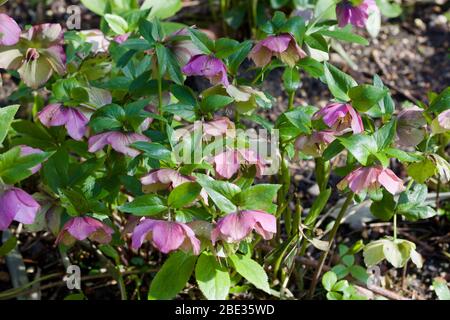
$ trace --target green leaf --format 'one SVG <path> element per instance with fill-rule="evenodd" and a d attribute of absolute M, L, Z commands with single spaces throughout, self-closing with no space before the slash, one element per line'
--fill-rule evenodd
<path fill-rule="evenodd" d="M 45 152 L 33 154 L 25 156 L 20 156 L 20 147 L 15 147 L 0 155 L 0 176 L 6 184 L 14 184 L 32 175 L 31 169 L 36 166 L 40 164 L 49 158 L 53 153 Z"/>
<path fill-rule="evenodd" d="M 118 129 L 122 127 L 122 122 L 125 118 L 125 113 L 124 109 L 120 106 L 116 104 L 111 104 L 103 107 L 96 111 L 90 120 L 89 125 L 96 133 Z"/>
<path fill-rule="evenodd" d="M 214 44 L 212 40 L 204 33 L 200 31 L 193 28 L 189 28 L 188 30 L 192 41 L 202 52 L 209 55 L 214 48 Z"/>
<path fill-rule="evenodd" d="M 201 105 L 202 110 L 206 111 L 207 112 L 214 112 L 232 103 L 234 100 L 232 97 L 214 94 L 214 95 L 207 96 L 207 97 L 202 100 Z"/>
<path fill-rule="evenodd" d="M 370 85 L 360 85 L 349 89 L 348 95 L 352 102 L 352 106 L 360 112 L 364 112 L 368 110 L 372 107 L 378 102 L 385 97 L 388 91 L 385 89 Z"/>
<path fill-rule="evenodd" d="M 388 92 L 384 98 L 377 103 L 380 108 L 381 113 L 390 117 L 393 113 L 395 109 L 395 104 L 389 92 Z M 375 73 L 373 81 L 374 85 L 382 89 L 388 89 L 383 83 L 381 78 L 377 75 Z"/>
<path fill-rule="evenodd" d="M 151 8 L 151 10 L 148 19 L 151 20 L 154 18 L 165 19 L 171 17 L 177 13 L 182 7 L 182 0 L 163 0 L 165 1 L 157 0 L 145 0 L 140 9 L 143 10 Z"/>
<path fill-rule="evenodd" d="M 370 209 L 371 213 L 376 217 L 382 220 L 383 221 L 388 221 L 393 217 L 395 209 L 396 203 L 392 195 L 384 189 L 383 190 L 383 198 L 379 201 L 375 201 L 371 204 Z"/>
<path fill-rule="evenodd" d="M 350 269 L 350 273 L 352 276 L 352 277 L 365 284 L 367 284 L 367 279 L 368 281 L 369 276 L 367 273 L 366 269 L 361 266 L 357 265 L 353 265 Z"/>
<path fill-rule="evenodd" d="M 373 134 L 374 137 L 376 141 L 378 150 L 382 150 L 391 145 L 395 137 L 396 133 L 396 126 L 397 122 L 395 119 L 391 119 L 388 123 L 384 125 Z"/>
<path fill-rule="evenodd" d="M 384 244 L 386 240 L 382 239 L 382 240 L 373 241 L 364 247 L 363 251 L 364 261 L 367 267 L 371 267 L 377 264 L 383 260 L 385 258 L 383 250 Z"/>
<path fill-rule="evenodd" d="M 127 21 L 120 16 L 112 14 L 105 14 L 104 17 L 112 31 L 119 35 L 121 35 L 127 33 L 129 27 Z"/>
<path fill-rule="evenodd" d="M 219 209 L 223 212 L 226 213 L 236 212 L 237 208 L 230 199 L 232 199 L 237 194 L 241 192 L 241 189 L 237 186 L 231 183 L 223 181 L 217 181 L 206 175 L 197 173 L 195 174 L 196 180 L 205 190 Z"/>
<path fill-rule="evenodd" d="M 13 105 L 1 108 L 0 109 L 0 145 L 2 144 L 7 134 L 15 115 L 19 108 L 19 105 Z"/>
<path fill-rule="evenodd" d="M 105 13 L 107 4 L 107 0 L 81 0 L 81 3 L 87 8 L 98 15 L 102 15 Z"/>
<path fill-rule="evenodd" d="M 150 142 L 139 141 L 132 144 L 131 147 L 135 148 L 144 152 L 144 154 L 150 158 L 165 161 L 170 161 L 172 152 L 169 149 L 162 145 L 158 143 Z"/>
<path fill-rule="evenodd" d="M 433 161 L 432 161 L 428 158 L 426 158 L 420 162 L 412 163 L 407 167 L 407 171 L 408 175 L 412 177 L 413 179 L 419 183 L 423 183 L 431 177 L 436 174 L 437 170 L 436 166 Z"/>
<path fill-rule="evenodd" d="M 275 124 L 275 128 L 279 130 L 281 140 L 290 140 L 294 138 L 303 133 L 308 135 L 311 131 L 311 117 L 305 112 L 301 108 L 297 108 L 291 111 L 285 112 L 277 119 Z"/>
<path fill-rule="evenodd" d="M 238 41 L 231 39 L 225 38 L 221 38 L 217 40 L 216 40 L 214 45 L 215 57 L 219 58 L 220 59 L 224 59 L 228 57 L 234 53 L 239 47 L 240 43 Z"/>
<path fill-rule="evenodd" d="M 150 216 L 155 215 L 164 211 L 168 209 L 167 208 L 162 199 L 156 195 L 152 194 L 147 194 L 149 195 L 145 195 L 137 197 L 131 202 L 125 204 L 117 208 L 122 212 L 131 213 L 138 216 Z"/>
<path fill-rule="evenodd" d="M 436 211 L 429 206 L 425 205 L 428 192 L 426 184 L 417 184 L 410 190 L 401 193 L 398 202 L 397 209 L 398 213 L 404 215 L 407 219 L 411 221 L 415 221 L 423 219 L 427 219 L 436 215 Z"/>
<path fill-rule="evenodd" d="M 324 64 L 324 75 L 329 89 L 335 98 L 344 101 L 349 101 L 350 99 L 349 95 L 347 94 L 351 88 L 357 86 L 357 82 L 353 78 L 332 65 L 326 62 Z"/>
<path fill-rule="evenodd" d="M 346 26 L 346 27 L 333 30 L 328 29 L 326 30 L 321 30 L 317 33 L 319 33 L 322 35 L 334 38 L 340 40 L 348 42 L 355 43 L 363 45 L 368 45 L 369 43 L 365 38 L 355 34 L 351 32 L 351 27 L 350 25 Z"/>
<path fill-rule="evenodd" d="M 327 271 L 322 277 L 322 284 L 324 288 L 328 291 L 332 291 L 333 286 L 335 285 L 337 281 L 338 281 L 337 276 L 334 272 L 330 271 Z"/>
<path fill-rule="evenodd" d="M 367 165 L 367 163 L 369 156 L 377 152 L 377 144 L 373 136 L 370 136 L 362 134 L 353 135 L 348 137 L 344 137 L 338 138 L 342 145 L 363 165 Z"/>
<path fill-rule="evenodd" d="M 194 269 L 195 264 L 197 260 L 197 256 L 187 254 L 181 251 L 179 251 L 170 255 L 152 281 L 148 295 L 148 300 L 166 300 L 173 299 L 186 285 Z"/>
<path fill-rule="evenodd" d="M 450 87 L 447 87 L 446 89 L 441 92 L 438 96 L 434 98 L 430 104 L 429 108 L 426 112 L 431 112 L 440 113 L 450 108 Z"/>
<path fill-rule="evenodd" d="M 271 293 L 267 275 L 264 269 L 257 262 L 246 256 L 238 254 L 234 254 L 229 257 L 236 271 L 243 277 L 257 288 L 264 291 L 269 294 Z"/>
<path fill-rule="evenodd" d="M 300 74 L 297 69 L 287 67 L 284 72 L 283 75 L 283 82 L 285 89 L 288 93 L 295 92 L 299 87 L 301 82 L 300 79 Z"/>
<path fill-rule="evenodd" d="M 435 292 L 438 297 L 439 300 L 450 300 L 450 291 L 447 282 L 442 278 L 435 278 L 433 281 L 433 287 Z"/>
<path fill-rule="evenodd" d="M 349 268 L 342 264 L 339 264 L 335 266 L 330 270 L 335 273 L 338 279 L 341 279 L 345 277 L 349 274 L 350 270 Z"/>
<path fill-rule="evenodd" d="M 387 156 L 397 158 L 399 161 L 404 162 L 417 162 L 424 159 L 422 157 L 409 152 L 406 152 L 402 150 L 394 148 L 388 148 L 384 150 L 384 152 Z"/>
<path fill-rule="evenodd" d="M 227 268 L 219 263 L 212 254 L 204 252 L 200 256 L 197 262 L 195 270 L 196 279 L 199 287 L 205 297 L 209 300 L 224 300 L 227 298 L 230 288 L 231 283 L 229 274 Z"/>
<path fill-rule="evenodd" d="M 16 247 L 17 243 L 17 238 L 13 236 L 12 236 L 3 243 L 0 247 L 0 257 L 4 257 Z"/>
<path fill-rule="evenodd" d="M 402 12 L 402 7 L 397 3 L 393 1 L 389 0 L 376 0 L 376 3 L 382 14 L 388 18 L 394 18 L 399 16 Z"/>
<path fill-rule="evenodd" d="M 229 72 L 232 74 L 236 74 L 238 71 L 239 67 L 241 64 L 246 58 L 251 50 L 253 46 L 252 41 L 248 40 L 240 44 L 239 46 L 232 55 L 228 57 Z"/>
<path fill-rule="evenodd" d="M 169 195 L 168 200 L 168 205 L 173 208 L 180 208 L 193 202 L 199 195 L 202 188 L 198 183 L 194 182 L 187 182 L 180 185 L 173 189 Z"/>
<path fill-rule="evenodd" d="M 282 185 L 272 184 L 258 184 L 245 189 L 237 195 L 237 200 L 241 209 L 248 210 L 260 210 L 268 212 L 274 213 L 276 207 L 273 203 L 273 200 L 276 196 L 279 189 Z"/>

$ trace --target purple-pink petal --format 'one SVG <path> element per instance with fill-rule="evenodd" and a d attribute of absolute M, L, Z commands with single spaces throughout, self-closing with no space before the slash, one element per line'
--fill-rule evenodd
<path fill-rule="evenodd" d="M 220 59 L 206 55 L 202 54 L 193 56 L 189 61 L 182 69 L 183 73 L 189 76 L 202 76 L 206 77 L 214 84 L 222 83 L 224 86 L 228 86 L 229 84 L 226 67 Z"/>
<path fill-rule="evenodd" d="M 21 222 L 25 224 L 32 224 L 34 221 L 37 213 L 41 206 L 27 193 L 21 189 L 13 187 L 7 190 L 2 194 L 0 196 L 0 230 L 3 230 L 9 227 L 10 223 L 14 220 Z"/>
<path fill-rule="evenodd" d="M 0 14 L 0 46 L 11 46 L 17 44 L 19 40 L 21 32 L 21 30 L 19 26 L 14 19 L 5 14 L 1 13 Z"/>
<path fill-rule="evenodd" d="M 72 108 L 69 108 L 68 113 L 68 120 L 66 123 L 66 128 L 69 135 L 71 137 L 75 140 L 79 140 L 78 141 L 82 140 L 84 135 L 85 135 L 87 128 L 87 124 L 89 121 L 87 117 L 80 111 L 76 109 Z"/>
<path fill-rule="evenodd" d="M 26 156 L 34 154 L 42 153 L 44 152 L 40 149 L 30 147 L 25 145 L 21 145 L 20 148 L 20 152 L 21 156 Z M 42 166 L 43 165 L 39 164 L 30 169 L 30 171 L 34 174 L 40 170 Z"/>
<path fill-rule="evenodd" d="M 215 169 L 218 174 L 222 177 L 228 179 L 232 177 L 239 169 L 240 165 L 239 160 L 239 155 L 237 151 L 233 150 L 228 150 L 224 152 L 217 155 L 212 159 L 215 165 Z"/>

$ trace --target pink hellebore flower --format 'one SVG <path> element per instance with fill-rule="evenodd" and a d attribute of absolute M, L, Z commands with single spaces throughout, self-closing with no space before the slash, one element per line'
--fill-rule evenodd
<path fill-rule="evenodd" d="M 13 220 L 26 224 L 32 224 L 40 207 L 39 203 L 34 200 L 33 197 L 21 189 L 13 187 L 8 189 L 0 195 L 0 230 L 4 230 L 7 229 Z"/>
<path fill-rule="evenodd" d="M 323 131 L 314 131 L 311 135 L 307 136 L 301 136 L 296 140 L 295 145 L 296 149 L 301 151 L 307 155 L 315 157 L 320 157 L 325 148 L 332 142 L 335 140 L 336 132 L 329 130 L 325 130 Z"/>
<path fill-rule="evenodd" d="M 402 146 L 408 147 L 412 147 L 416 146 L 424 139 L 426 131 L 425 127 L 424 127 L 427 123 L 425 118 L 423 115 L 424 110 L 416 106 L 409 108 L 405 109 L 400 112 L 397 117 L 397 126 L 396 130 L 397 138 L 397 143 Z"/>
<path fill-rule="evenodd" d="M 403 181 L 395 175 L 393 171 L 387 168 L 384 168 L 380 166 L 374 167 L 361 167 L 355 170 L 349 174 L 338 184 L 338 188 L 342 190 L 348 186 L 354 193 L 359 193 L 368 189 L 376 189 L 382 186 L 389 192 L 394 195 L 404 190 Z"/>
<path fill-rule="evenodd" d="M 276 232 L 276 217 L 266 212 L 254 210 L 246 210 L 235 213 L 231 213 L 220 219 L 211 234 L 211 239 L 214 244 L 219 239 L 229 243 L 236 243 L 248 237 L 253 230 L 254 230 L 266 240 L 271 239 Z"/>
<path fill-rule="evenodd" d="M 86 132 L 87 128 L 86 126 L 89 121 L 87 117 L 80 111 L 72 107 L 66 107 L 60 104 L 50 104 L 45 107 L 38 113 L 38 117 L 42 124 L 47 127 L 62 126 L 64 125 L 70 137 L 78 141 L 82 140 Z"/>
<path fill-rule="evenodd" d="M 432 121 L 432 125 L 431 125 L 433 133 L 443 133 L 449 131 L 450 131 L 450 109 L 449 109 L 442 112 Z"/>
<path fill-rule="evenodd" d="M 19 40 L 20 34 L 21 34 L 21 30 L 16 21 L 7 15 L 2 13 L 0 13 L 0 46 L 11 46 L 16 44 Z"/>
<path fill-rule="evenodd" d="M 40 149 L 29 147 L 30 146 L 21 145 L 20 148 L 20 153 L 23 157 L 34 154 L 42 153 L 44 152 Z M 30 169 L 30 171 L 34 174 L 40 170 L 42 166 L 43 165 L 39 164 Z"/>
<path fill-rule="evenodd" d="M 174 188 L 184 183 L 193 181 L 193 179 L 189 177 L 185 176 L 181 174 L 177 171 L 172 169 L 158 169 L 152 171 L 140 179 L 142 184 L 145 186 L 145 192 L 151 192 L 159 190 L 162 190 L 170 188 Z"/>
<path fill-rule="evenodd" d="M 178 171 L 171 169 L 166 168 L 164 169 L 160 169 L 154 170 L 149 173 L 141 178 L 140 180 L 143 186 L 143 192 L 147 193 L 156 191 L 160 190 L 171 189 L 175 188 L 180 185 L 187 182 L 191 182 L 196 181 L 194 177 L 187 176 L 181 175 Z M 200 195 L 207 204 L 208 202 L 208 196 L 205 190 L 201 189 Z"/>
<path fill-rule="evenodd" d="M 152 243 L 157 249 L 166 254 L 180 248 L 186 251 L 192 249 L 193 253 L 197 255 L 200 251 L 200 240 L 196 238 L 194 231 L 190 227 L 183 223 L 150 219 L 143 219 L 134 230 L 132 237 L 132 248 L 137 249 L 142 246 L 145 239 L 150 239 Z"/>
<path fill-rule="evenodd" d="M 138 156 L 141 152 L 129 146 L 138 141 L 143 141 L 150 142 L 149 138 L 141 134 L 135 133 L 124 133 L 116 131 L 112 131 L 95 135 L 89 138 L 88 144 L 89 146 L 88 152 L 96 152 L 105 147 L 106 145 L 110 145 L 114 150 L 125 155 L 132 157 Z"/>
<path fill-rule="evenodd" d="M 174 54 L 181 66 L 186 65 L 193 56 L 200 55 L 202 54 L 202 51 L 198 49 L 196 45 L 190 40 L 189 33 L 187 28 L 183 28 L 168 36 L 165 41 L 167 45 L 171 50 Z"/>
<path fill-rule="evenodd" d="M 239 150 L 227 150 L 213 157 L 212 161 L 213 161 L 215 165 L 215 169 L 219 176 L 228 179 L 232 177 L 239 169 L 242 162 L 248 164 L 256 166 L 257 172 L 257 176 L 261 176 L 263 169 L 264 171 L 265 164 L 263 160 L 258 156 L 257 156 L 253 150 L 247 149 L 241 149 Z"/>
<path fill-rule="evenodd" d="M 342 0 L 336 7 L 336 13 L 339 27 L 343 27 L 348 24 L 352 24 L 356 27 L 363 28 L 368 18 L 370 13 L 379 10 L 374 0 L 361 0 L 358 5 L 354 5 L 351 1 L 346 0 Z"/>
<path fill-rule="evenodd" d="M 207 122 L 203 123 L 203 133 L 206 138 L 212 137 L 216 137 L 225 135 L 228 133 L 228 129 L 234 132 L 235 128 L 235 124 L 228 118 L 224 117 L 221 117 L 214 120 Z"/>
<path fill-rule="evenodd" d="M 299 47 L 294 37 L 290 34 L 282 34 L 274 36 L 270 36 L 256 44 L 250 53 L 249 56 L 258 67 L 263 67 L 270 63 L 272 57 L 275 56 L 285 63 L 292 67 L 302 58 L 306 57 L 306 53 Z"/>
<path fill-rule="evenodd" d="M 331 103 L 318 111 L 317 111 L 313 118 L 317 119 L 322 118 L 325 124 L 329 127 L 339 132 L 351 127 L 354 133 L 362 133 L 364 129 L 361 117 L 351 105 L 347 103 Z"/>
<path fill-rule="evenodd" d="M 17 70 L 25 84 L 31 88 L 36 89 L 45 84 L 55 72 L 62 76 L 66 71 L 66 57 L 63 45 L 63 33 L 61 25 L 57 24 L 42 24 L 34 26 L 22 34 L 18 43 L 14 46 L 0 47 L 0 68 Z"/>
<path fill-rule="evenodd" d="M 76 217 L 69 220 L 63 227 L 56 240 L 56 244 L 61 242 L 66 245 L 71 245 L 77 240 L 81 241 L 89 238 L 90 240 L 105 244 L 110 242 L 113 234 L 113 229 L 108 226 L 100 221 L 90 217 Z"/>
<path fill-rule="evenodd" d="M 204 76 L 209 79 L 212 84 L 223 84 L 225 87 L 229 85 L 229 82 L 227 76 L 227 70 L 225 64 L 219 59 L 208 55 L 200 54 L 192 57 L 189 61 L 182 69 L 183 73 L 189 76 Z"/>

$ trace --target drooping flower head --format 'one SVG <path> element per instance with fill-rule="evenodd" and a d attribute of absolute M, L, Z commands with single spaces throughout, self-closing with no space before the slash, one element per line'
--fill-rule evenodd
<path fill-rule="evenodd" d="M 88 143 L 89 147 L 88 152 L 96 152 L 102 149 L 107 145 L 110 145 L 114 150 L 118 152 L 129 156 L 134 157 L 138 156 L 141 152 L 131 147 L 130 145 L 138 141 L 143 141 L 150 142 L 149 138 L 141 134 L 135 133 L 130 132 L 126 133 L 115 131 L 106 132 L 99 134 L 90 137 Z"/>
<path fill-rule="evenodd" d="M 353 171 L 349 174 L 338 184 L 338 188 L 342 190 L 348 186 L 354 193 L 359 193 L 368 190 L 375 190 L 382 186 L 389 192 L 394 195 L 404 190 L 403 181 L 398 177 L 395 174 L 392 170 L 378 166 L 373 167 L 361 167 Z"/>
<path fill-rule="evenodd" d="M 450 109 L 449 109 L 442 112 L 432 121 L 432 125 L 431 126 L 434 134 L 435 133 L 443 133 L 449 131 L 450 131 Z"/>
<path fill-rule="evenodd" d="M 112 234 L 114 233 L 113 229 L 108 226 L 100 221 L 90 217 L 84 216 L 86 217 L 76 217 L 71 219 L 64 225 L 57 238 L 55 243 L 59 243 L 61 242 L 66 245 L 71 245 L 77 240 L 81 241 L 89 238 L 90 240 L 105 244 L 110 242 L 112 238 Z"/>
<path fill-rule="evenodd" d="M 7 15 L 6 14 L 0 13 L 0 46 L 11 46 L 16 44 L 18 43 L 21 32 L 21 30 L 16 21 Z"/>
<path fill-rule="evenodd" d="M 317 119 L 323 119 L 324 123 L 329 127 L 338 132 L 340 132 L 350 127 L 354 133 L 362 133 L 364 129 L 361 117 L 351 105 L 347 103 L 331 103 L 326 106 L 315 113 L 314 118 Z"/>
<path fill-rule="evenodd" d="M 397 144 L 407 147 L 412 147 L 416 146 L 424 139 L 426 131 L 424 127 L 427 123 L 425 118 L 423 115 L 424 110 L 416 106 L 402 110 L 398 115 L 397 120 L 397 126 L 396 130 L 397 138 Z"/>
<path fill-rule="evenodd" d="M 8 228 L 12 221 L 17 221 L 26 224 L 32 224 L 40 207 L 39 203 L 30 195 L 21 189 L 13 187 L 3 192 L 0 196 L 0 230 L 4 230 Z"/>
<path fill-rule="evenodd" d="M 379 10 L 374 0 L 353 0 L 355 1 L 342 0 L 336 7 L 336 13 L 339 27 L 343 27 L 348 24 L 352 24 L 356 27 L 363 28 L 371 12 Z"/>
<path fill-rule="evenodd" d="M 23 156 L 27 156 L 29 155 L 42 153 L 44 152 L 40 149 L 29 147 L 30 146 L 21 145 L 20 148 L 20 155 Z M 43 165 L 39 164 L 30 169 L 30 171 L 34 174 L 40 170 L 42 166 Z"/>
<path fill-rule="evenodd" d="M 142 246 L 145 239 L 149 239 L 156 248 L 163 253 L 168 253 L 175 250 L 180 249 L 187 251 L 191 250 L 195 254 L 199 254 L 200 250 L 200 240 L 197 239 L 194 232 L 190 227 L 183 223 L 177 222 L 159 220 L 149 219 L 143 219 L 134 230 L 132 237 L 132 248 L 137 249 Z"/>
<path fill-rule="evenodd" d="M 88 118 L 80 111 L 75 108 L 71 107 L 66 107 L 61 104 L 50 104 L 45 107 L 38 113 L 38 117 L 42 124 L 47 127 L 62 126 L 64 125 L 70 137 L 78 141 L 82 140 L 86 132 L 87 128 Z"/>
<path fill-rule="evenodd" d="M 183 28 L 168 36 L 165 40 L 165 43 L 167 43 L 167 47 L 170 48 L 173 53 L 180 64 L 180 66 L 185 66 L 189 62 L 191 58 L 197 55 L 201 55 L 202 51 L 198 49 L 198 48 L 192 41 L 189 36 L 188 28 Z"/>
<path fill-rule="evenodd" d="M 307 136 L 301 136 L 296 140 L 295 145 L 296 149 L 301 151 L 307 155 L 315 157 L 320 157 L 325 148 L 332 142 L 335 140 L 336 132 L 329 130 L 325 130 L 323 131 L 314 131 L 311 135 Z"/>
<path fill-rule="evenodd" d="M 187 176 L 181 174 L 177 171 L 172 169 L 165 168 L 163 169 L 159 169 L 153 170 L 149 173 L 141 178 L 140 180 L 143 186 L 143 192 L 146 193 L 154 192 L 159 190 L 172 189 L 184 183 L 191 182 L 195 181 L 195 177 Z M 208 196 L 205 190 L 201 189 L 200 195 L 207 205 L 208 202 Z"/>
<path fill-rule="evenodd" d="M 31 88 L 36 89 L 47 82 L 53 74 L 55 72 L 62 76 L 66 70 L 65 64 L 66 62 L 66 57 L 63 46 L 63 33 L 60 24 L 42 24 L 31 27 L 28 31 L 21 34 L 20 40 L 16 45 L 0 48 L 0 68 L 18 70 L 22 80 Z"/>
<path fill-rule="evenodd" d="M 256 210 L 245 210 L 238 212 L 229 214 L 219 220 L 216 225 L 211 234 L 211 239 L 214 244 L 218 240 L 222 240 L 228 243 L 236 243 L 248 237 L 251 233 L 254 230 L 266 240 L 271 239 L 276 232 L 276 218 L 275 216 L 265 212 Z"/>
<path fill-rule="evenodd" d="M 229 82 L 227 76 L 227 70 L 225 64 L 219 59 L 209 55 L 201 54 L 192 57 L 189 61 L 182 69 L 183 73 L 189 76 L 203 76 L 209 79 L 212 84 L 221 84 L 225 86 L 225 87 L 229 85 Z"/>
<path fill-rule="evenodd" d="M 212 162 L 214 163 L 217 174 L 221 177 L 228 179 L 232 177 L 239 169 L 241 164 L 247 164 L 256 166 L 256 172 L 257 176 L 261 176 L 266 164 L 264 160 L 259 157 L 253 150 L 249 149 L 239 149 L 237 150 L 227 150 L 223 152 L 218 154 L 212 158 Z"/>
<path fill-rule="evenodd" d="M 306 57 L 306 53 L 299 47 L 294 37 L 290 34 L 282 34 L 278 35 L 269 36 L 257 43 L 250 53 L 249 56 L 258 67 L 263 67 L 270 63 L 271 59 L 275 56 L 285 63 L 292 67 L 302 58 Z"/>

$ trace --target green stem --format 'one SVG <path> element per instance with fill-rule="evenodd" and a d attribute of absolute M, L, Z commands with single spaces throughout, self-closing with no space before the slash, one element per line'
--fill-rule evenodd
<path fill-rule="evenodd" d="M 320 276 L 325 263 L 327 257 L 332 245 L 336 235 L 342 219 L 346 213 L 348 208 L 352 201 L 354 196 L 354 192 L 350 192 L 347 197 L 333 225 L 333 227 L 329 235 L 328 245 L 327 250 L 322 253 L 319 263 L 318 267 L 315 272 L 312 281 L 308 297 L 310 299 L 313 297 L 318 280 Z"/>
<path fill-rule="evenodd" d="M 393 233 L 394 241 L 397 240 L 397 215 L 398 214 L 394 213 L 393 220 Z"/>
<path fill-rule="evenodd" d="M 293 109 L 294 107 L 294 101 L 296 92 L 294 91 L 290 92 L 289 92 L 288 109 L 289 111 Z"/>
<path fill-rule="evenodd" d="M 163 113 L 163 101 L 162 82 L 162 75 L 160 71 L 159 61 L 157 61 L 156 66 L 156 73 L 158 88 L 158 107 L 159 113 L 162 117 Z M 161 122 L 161 131 L 164 132 L 164 124 L 165 123 Z"/>

